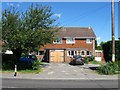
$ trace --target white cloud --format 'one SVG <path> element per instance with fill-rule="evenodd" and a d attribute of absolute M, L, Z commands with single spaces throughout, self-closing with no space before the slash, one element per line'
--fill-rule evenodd
<path fill-rule="evenodd" d="M 101 40 L 101 37 L 98 37 L 95 39 L 100 40 Z"/>
<path fill-rule="evenodd" d="M 61 14 L 55 14 L 53 15 L 59 18 L 61 17 Z"/>

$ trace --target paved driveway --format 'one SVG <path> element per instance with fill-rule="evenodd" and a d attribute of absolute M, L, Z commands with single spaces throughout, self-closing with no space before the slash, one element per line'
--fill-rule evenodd
<path fill-rule="evenodd" d="M 53 79 L 51 78 L 55 79 L 54 78 L 61 79 L 65 78 L 63 79 L 93 79 L 91 80 L 96 79 L 108 79 L 106 78 L 111 79 L 116 78 L 116 79 L 118 78 L 117 75 L 100 75 L 93 70 L 89 69 L 89 67 L 96 67 L 99 65 L 95 65 L 89 64 L 73 66 L 66 63 L 50 63 L 43 68 L 43 72 L 39 74 L 40 76 L 44 78 L 48 78 Z"/>

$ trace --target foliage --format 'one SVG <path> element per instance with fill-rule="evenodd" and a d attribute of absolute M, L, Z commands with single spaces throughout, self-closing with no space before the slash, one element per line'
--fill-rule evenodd
<path fill-rule="evenodd" d="M 89 61 L 94 61 L 94 56 L 90 56 L 89 58 L 88 56 Z"/>
<path fill-rule="evenodd" d="M 101 74 L 110 75 L 114 74 L 118 74 L 120 70 L 120 66 L 119 68 L 118 62 L 112 63 L 114 62 L 108 62 L 104 65 L 102 65 L 99 67 L 98 68 L 97 72 Z M 119 63 L 120 63 L 120 62 L 119 61 Z"/>
<path fill-rule="evenodd" d="M 16 58 L 12 55 L 4 54 L 2 56 L 2 69 L 7 70 L 13 70 L 16 62 L 15 59 Z"/>
<path fill-rule="evenodd" d="M 102 47 L 103 49 L 104 57 L 106 62 L 112 61 L 112 43 L 113 42 L 109 41 L 105 43 L 104 43 Z M 120 60 L 120 40 L 116 40 L 115 43 L 115 58 L 116 60 Z"/>
<path fill-rule="evenodd" d="M 15 55 L 3 54 L 2 57 L 3 61 L 2 59 L 2 69 L 7 70 L 14 70 L 15 65 L 17 65 L 17 69 L 20 70 L 27 70 L 25 69 L 32 70 L 33 68 L 33 64 L 32 63 L 28 63 L 22 62 L 18 60 L 17 62 L 16 59 L 14 56 Z"/>
<path fill-rule="evenodd" d="M 2 38 L 2 21 L 0 17 L 0 41 Z M 0 46 L 0 48 L 1 48 L 1 47 Z"/>
<path fill-rule="evenodd" d="M 94 56 L 89 56 L 91 57 L 84 57 L 84 63 L 88 64 L 89 62 L 94 61 Z"/>
<path fill-rule="evenodd" d="M 102 63 L 94 60 L 92 61 L 90 61 L 90 63 L 95 64 L 100 64 Z"/>
<path fill-rule="evenodd" d="M 36 61 L 32 64 L 32 68 L 35 70 L 39 70 L 40 66 L 40 64 L 43 64 L 38 60 Z"/>
<path fill-rule="evenodd" d="M 98 47 L 97 42 L 96 40 L 95 45 L 96 43 L 95 48 L 97 50 L 102 50 L 102 46 L 105 42 L 102 41 Z"/>
<path fill-rule="evenodd" d="M 89 62 L 89 61 L 88 57 L 84 57 L 84 63 L 88 64 Z"/>
<path fill-rule="evenodd" d="M 35 51 L 37 50 L 42 46 L 48 43 L 51 43 L 55 35 L 53 34 L 56 32 L 56 28 L 55 30 L 50 30 L 57 26 L 55 24 L 56 19 L 52 18 L 53 14 L 51 11 L 51 7 L 47 6 L 37 5 L 31 5 L 29 9 L 24 13 L 17 10 L 17 9 L 13 7 L 6 9 L 2 12 L 2 38 L 5 44 L 4 44 L 3 48 L 5 49 L 9 49 L 13 51 L 13 53 L 16 57 L 18 60 L 21 55 L 21 53 L 27 53 L 31 51 Z"/>

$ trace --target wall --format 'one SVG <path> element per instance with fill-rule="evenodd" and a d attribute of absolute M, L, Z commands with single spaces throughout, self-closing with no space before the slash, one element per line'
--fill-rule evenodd
<path fill-rule="evenodd" d="M 73 48 L 80 48 L 87 49 L 92 52 L 93 52 L 93 43 L 91 44 L 86 44 L 86 40 L 84 39 L 80 40 L 76 39 L 75 42 L 75 44 L 66 44 L 66 40 L 64 39 L 62 40 L 62 44 L 48 44 L 41 48 L 44 49 L 42 48 L 47 49 L 60 49 Z"/>

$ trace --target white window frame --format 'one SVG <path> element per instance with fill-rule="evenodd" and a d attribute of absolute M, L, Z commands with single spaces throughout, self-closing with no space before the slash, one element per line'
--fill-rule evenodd
<path fill-rule="evenodd" d="M 70 56 L 77 55 L 78 53 L 79 52 L 75 50 L 68 50 L 67 52 L 67 56 Z M 72 55 L 72 51 L 73 51 L 73 55 Z M 69 55 L 69 53 L 70 53 L 70 54 Z"/>
<path fill-rule="evenodd" d="M 53 44 L 62 44 L 62 38 L 59 38 L 55 40 L 54 39 Z"/>
<path fill-rule="evenodd" d="M 89 56 L 91 56 L 91 52 L 89 51 L 87 51 L 86 50 L 86 55 Z M 88 52 L 89 52 L 89 55 L 87 53 Z"/>
<path fill-rule="evenodd" d="M 80 55 L 84 57 L 85 55 L 86 57 L 86 52 L 87 51 L 83 50 L 82 49 Z M 82 55 L 82 51 L 84 52 L 84 55 Z"/>
<path fill-rule="evenodd" d="M 92 40 L 93 39 L 89 38 L 87 39 L 86 40 L 87 45 L 88 44 L 92 44 Z"/>
<path fill-rule="evenodd" d="M 75 38 L 66 38 L 66 44 L 75 44 Z M 71 40 L 70 41 L 70 39 L 71 39 Z"/>

